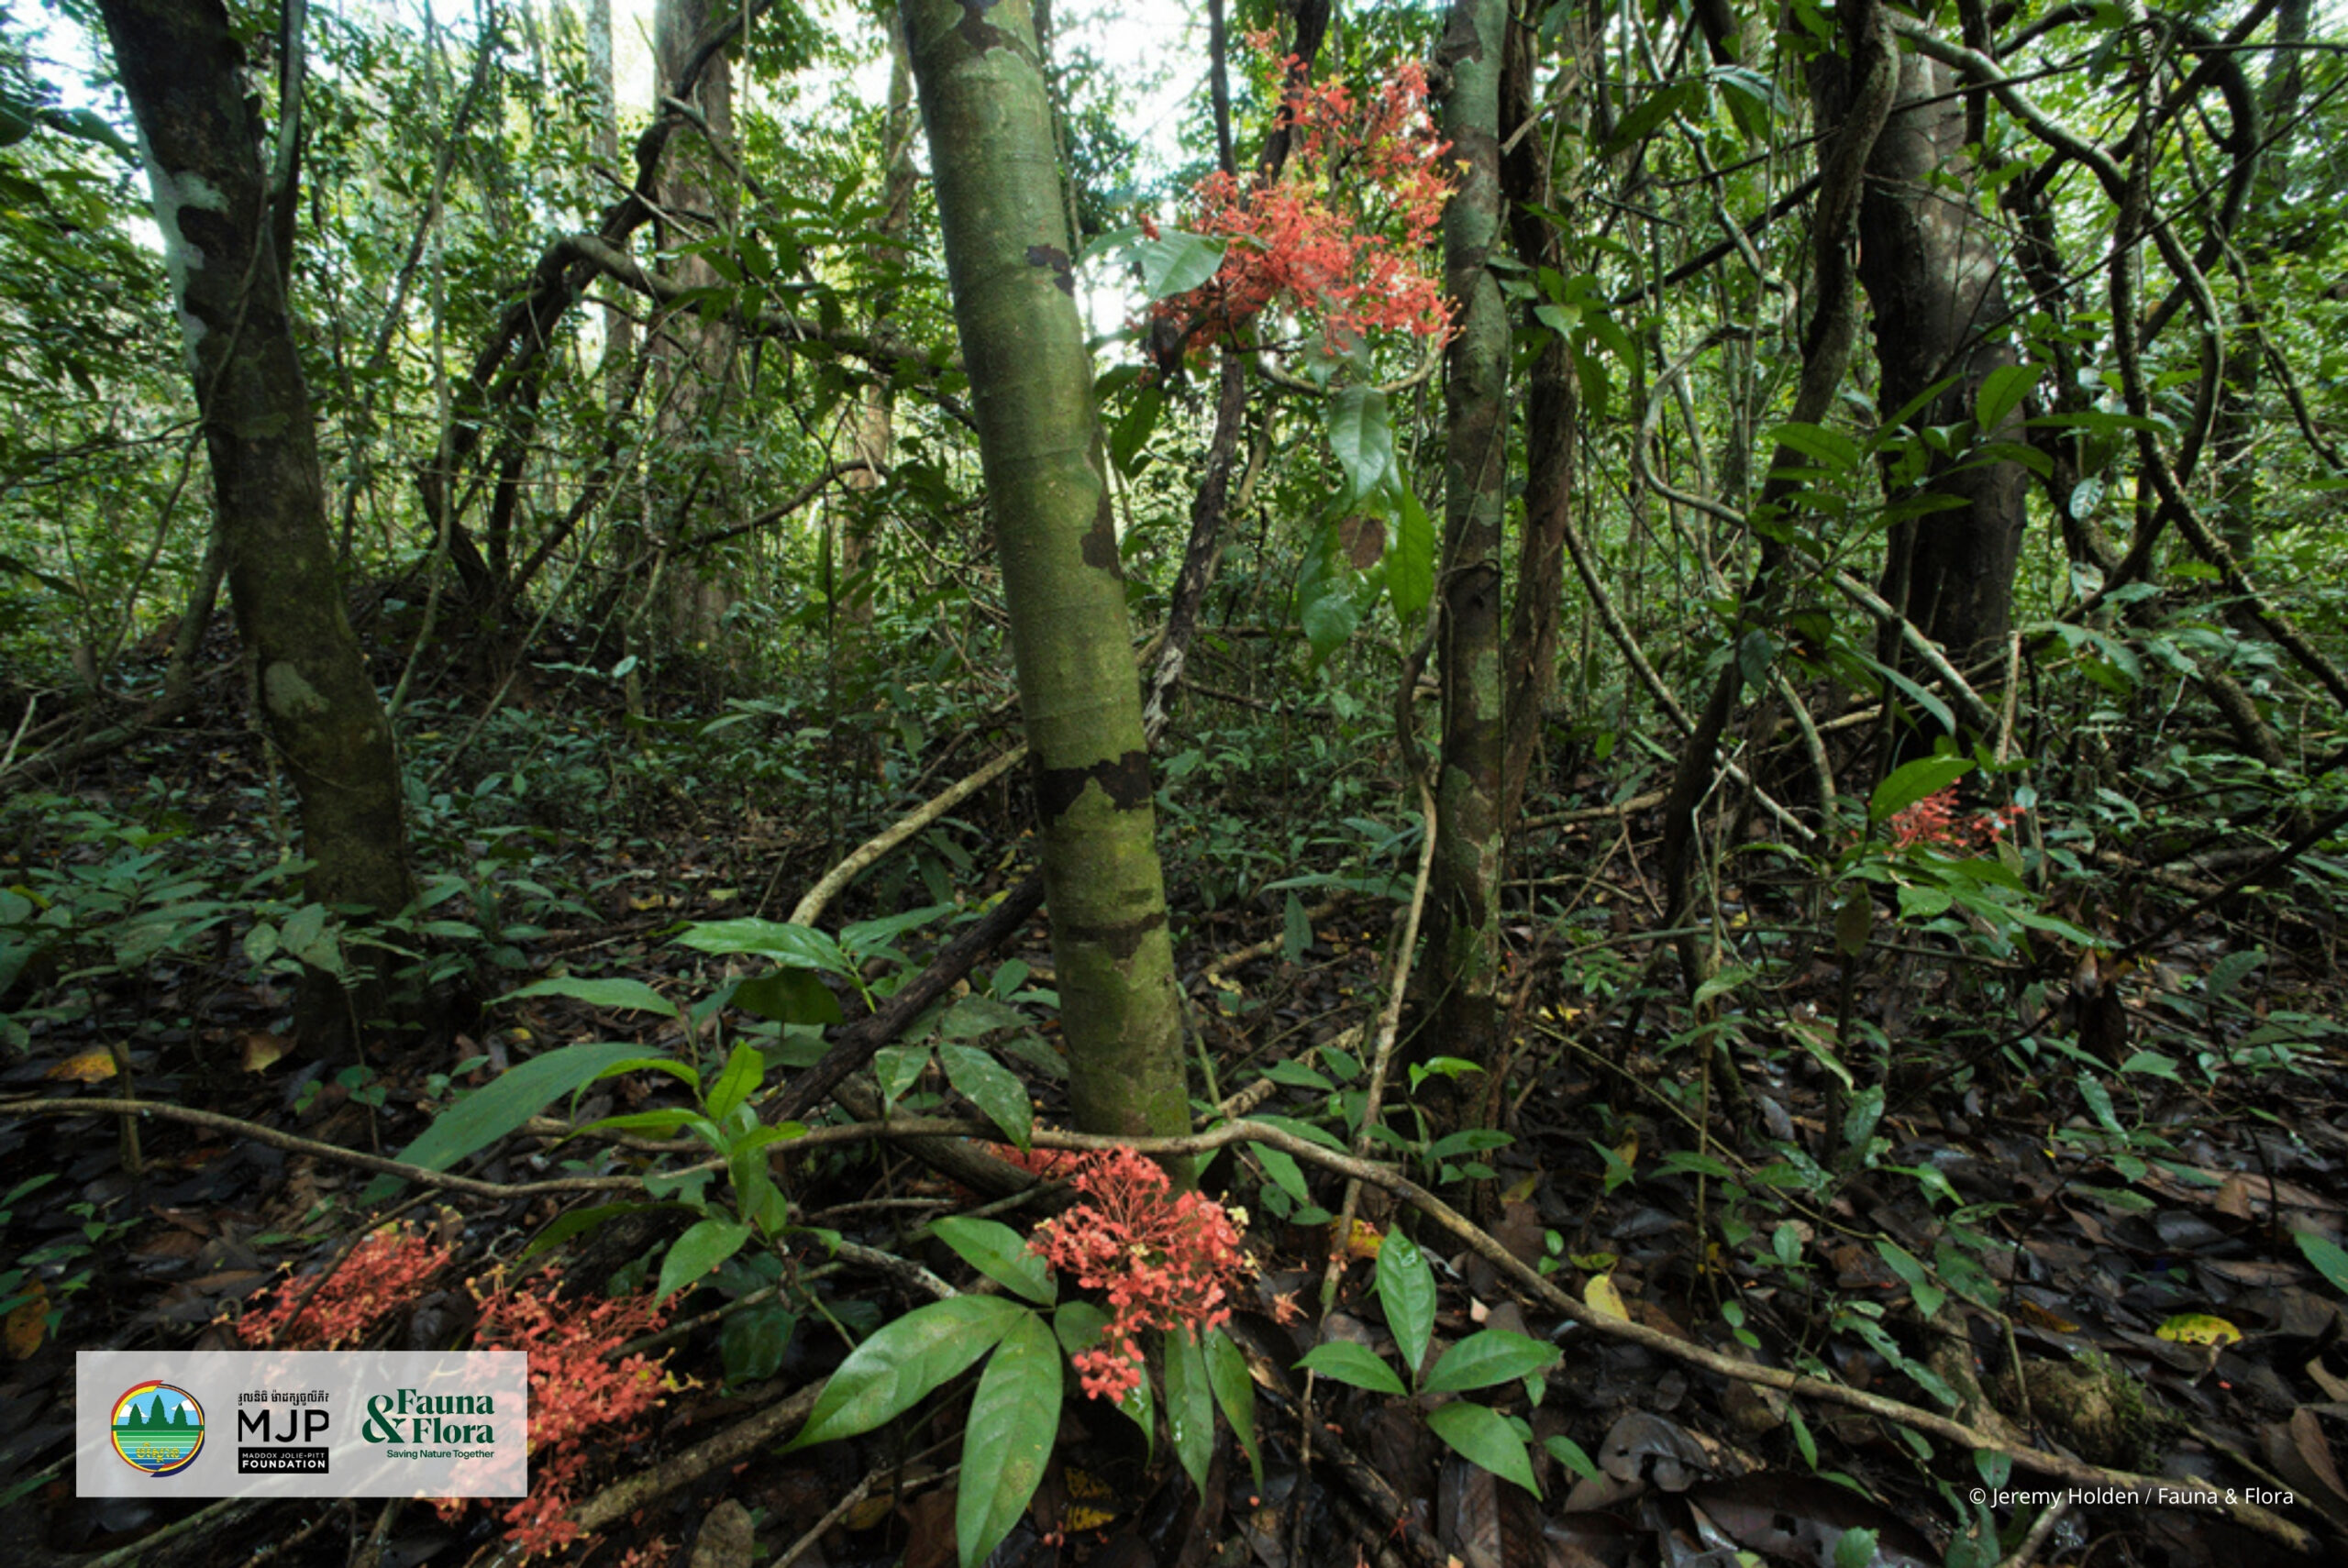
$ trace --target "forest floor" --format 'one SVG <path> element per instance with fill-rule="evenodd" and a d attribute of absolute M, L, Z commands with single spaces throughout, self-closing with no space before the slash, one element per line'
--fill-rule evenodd
<path fill-rule="evenodd" d="M 1746 934 L 1799 928 L 1801 889 L 1782 883 L 1727 889 L 1727 957 L 1760 977 L 1691 1010 L 1645 941 L 1648 814 L 1571 823 L 1533 837 L 1527 912 L 1512 925 L 1508 1058 L 1451 1084 L 1450 1110 L 1486 1110 L 1505 1138 L 1438 1139 L 1407 1078 L 1385 1086 L 1397 1145 L 1376 1152 L 1481 1225 L 1486 1253 L 1372 1184 L 1332 1309 L 1319 1304 L 1344 1179 L 1235 1144 L 1206 1166 L 1204 1187 L 1246 1209 L 1256 1271 L 1228 1327 L 1256 1383 L 1262 1476 L 1223 1439 L 1204 1485 L 1072 1387 L 1046 1479 L 994 1560 L 1002 1564 L 1219 1565 L 1977 1562 L 2263 1563 L 2348 1540 L 2348 1495 L 2332 1448 L 2348 1416 L 2347 1264 L 2348 1153 L 2331 910 L 2229 905 L 2160 940 L 2117 975 L 2047 943 L 1997 963 L 1930 933 L 1884 943 L 1862 975 L 1824 941 Z M 278 805 L 242 718 L 225 701 L 70 780 L 70 799 L 12 817 L 0 882 L 50 907 L 79 889 L 73 936 L 12 979 L 13 1047 L 0 1065 L 0 1274 L 17 1269 L 0 1371 L 0 1487 L 12 1562 L 446 1565 L 514 1561 L 490 1507 L 76 1497 L 71 1441 L 75 1351 L 229 1347 L 256 1292 L 346 1261 L 379 1220 L 368 1173 L 298 1142 L 395 1154 L 466 1089 L 559 1044 L 613 1040 L 692 1058 L 731 1025 L 512 990 L 549 976 L 637 980 L 688 1006 L 723 984 L 729 964 L 672 940 L 684 922 L 779 918 L 839 845 L 787 812 L 728 813 L 691 785 L 637 790 L 626 818 L 483 822 L 479 771 L 418 860 L 453 880 L 423 945 L 451 957 L 443 991 L 474 997 L 338 1068 L 291 1042 L 291 982 L 244 933 L 292 896 L 268 880 Z M 574 1496 L 637 1487 L 572 1562 L 938 1566 L 951 1562 L 964 1385 L 869 1437 L 783 1453 L 781 1419 L 848 1346 L 944 1285 L 986 1287 L 925 1225 L 979 1200 L 890 1143 L 837 1143 L 776 1162 L 793 1215 L 772 1254 L 738 1256 L 680 1304 L 654 1354 L 675 1384 L 656 1415 L 598 1440 Z M 1193 859 L 1173 861 L 1179 950 L 1201 1053 L 1193 1093 L 1303 1137 L 1350 1139 L 1401 921 L 1384 891 L 1342 893 L 1311 912 L 1276 894 L 1204 912 Z M 1440 1397 L 1380 1395 L 1293 1371 L 1313 1344 L 1344 1340 L 1397 1362 L 1377 1253 L 1399 1230 L 1434 1264 L 1438 1347 L 1483 1327 L 1511 1327 L 1563 1352 L 1545 1380 L 1480 1397 L 1529 1430 L 1534 1496 L 1445 1451 L 1423 1418 Z M 579 1200 L 432 1190 L 398 1206 L 453 1256 L 372 1332 L 393 1348 L 459 1343 L 488 1281 Z M 586 1144 L 535 1122 L 460 1167 L 487 1185 L 648 1168 L 643 1147 Z M 1979 1451 L 1854 1407 L 1722 1374 L 1736 1363 L 1817 1375 L 1991 1436 Z M 644 1233 L 606 1228 L 548 1253 L 575 1296 L 646 1284 Z M 1052 970 L 1040 917 L 984 960 L 966 987 L 1033 1018 Z M 539 771 L 629 747 L 608 698 L 548 700 Z M 678 1104 L 673 1081 L 646 1074 L 592 1086 L 573 1120 Z M 1065 1088 L 1024 1035 L 1003 1051 L 1046 1127 L 1065 1126 Z M 168 1100 L 227 1121 L 25 1113 L 26 1100 Z M 1838 1018 L 1866 1021 L 1888 1044 L 1845 1091 L 1826 1066 Z M 901 1059 L 907 1112 L 964 1114 L 935 1066 Z M 943 916 L 869 962 L 869 977 L 916 968 L 955 927 Z M 1024 873 L 982 851 L 951 889 L 967 913 Z M 965 811 L 1010 843 L 1024 802 L 999 792 Z M 2089 1465 L 2163 1479 L 2176 1498 L 2088 1485 Z M 2129 902 L 2114 943 L 2157 931 L 2173 896 Z M 917 882 L 878 908 L 875 875 L 842 905 L 867 918 L 925 900 Z M 1997 1447 L 2068 1456 L 2069 1475 L 2001 1458 Z"/>

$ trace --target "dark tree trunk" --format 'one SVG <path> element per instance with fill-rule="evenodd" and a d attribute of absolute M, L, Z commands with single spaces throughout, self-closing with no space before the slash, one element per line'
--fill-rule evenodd
<path fill-rule="evenodd" d="M 1947 424 L 1971 416 L 1981 382 L 1997 367 L 2017 363 L 2013 349 L 1999 336 L 2007 314 L 2000 268 L 2007 240 L 1971 198 L 1966 103 L 1943 64 L 1912 55 L 1902 61 L 1894 107 L 1869 160 L 1860 216 L 1860 276 L 1872 307 L 1880 374 L 1878 405 L 1888 416 L 1944 378 L 1956 381 L 1914 418 L 1915 425 Z M 2026 473 L 2013 462 L 1941 466 L 1929 481 L 1933 491 L 1965 504 L 1894 525 L 1883 585 L 1887 599 L 1948 651 L 1960 668 L 1997 653 L 2009 630 L 2011 590 L 2025 518 Z M 2020 440 L 2018 410 L 1985 440 Z"/>
<path fill-rule="evenodd" d="M 1461 182 L 1443 218 L 1446 291 L 1457 304 L 1456 332 L 1446 352 L 1445 522 L 1438 635 L 1442 718 L 1435 849 L 1429 889 L 1425 980 L 1433 1008 L 1432 1032 L 1416 1046 L 1482 1063 L 1497 1055 L 1501 778 L 1505 726 L 1501 664 L 1502 516 L 1505 501 L 1509 326 L 1491 259 L 1504 243 L 1499 175 L 1499 103 L 1507 11 L 1497 0 L 1454 0 L 1443 49 L 1452 81 L 1443 119 Z"/>
<path fill-rule="evenodd" d="M 219 0 L 101 0 L 125 91 L 139 127 L 214 480 L 220 535 L 236 620 L 253 663 L 268 734 L 288 767 L 298 800 L 309 896 L 322 902 L 388 912 L 410 898 L 398 773 L 391 734 L 347 618 L 327 533 L 314 421 L 277 258 L 260 158 L 261 132 L 241 78 L 245 61 Z M 311 1030 L 338 1032 L 352 1011 L 330 982 L 312 986 Z"/>

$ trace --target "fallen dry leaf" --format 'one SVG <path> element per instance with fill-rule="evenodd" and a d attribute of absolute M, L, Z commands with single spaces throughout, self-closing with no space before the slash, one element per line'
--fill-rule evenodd
<path fill-rule="evenodd" d="M 243 1071 L 253 1074 L 262 1073 L 291 1052 L 293 1043 L 278 1035 L 267 1032 L 250 1031 L 240 1035 L 240 1058 Z"/>
<path fill-rule="evenodd" d="M 79 1053 L 59 1063 L 48 1070 L 45 1076 L 49 1080 L 83 1083 L 97 1083 L 116 1077 L 118 1069 L 112 1052 L 104 1046 Z"/>

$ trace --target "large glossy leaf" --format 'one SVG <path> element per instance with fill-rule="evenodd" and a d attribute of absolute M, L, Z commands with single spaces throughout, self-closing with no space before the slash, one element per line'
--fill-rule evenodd
<path fill-rule="evenodd" d="M 990 1220 L 947 1216 L 932 1222 L 933 1233 L 983 1275 L 1028 1299 L 1048 1307 L 1056 1300 L 1057 1288 L 1048 1265 L 1028 1247 L 1026 1240 L 1006 1226 Z"/>
<path fill-rule="evenodd" d="M 1458 1392 L 1513 1382 L 1555 1364 L 1562 1356 L 1555 1346 L 1510 1331 L 1488 1330 L 1456 1343 L 1440 1358 L 1423 1384 L 1423 1392 Z"/>
<path fill-rule="evenodd" d="M 750 1227 L 734 1220 L 708 1218 L 695 1224 L 675 1242 L 663 1260 L 655 1299 L 665 1301 L 670 1296 L 701 1280 L 740 1250 L 750 1235 Z"/>
<path fill-rule="evenodd" d="M 1440 1439 L 1468 1461 L 1539 1496 L 1539 1489 L 1532 1474 L 1526 1444 L 1506 1419 L 1487 1407 L 1459 1400 L 1442 1406 L 1428 1415 L 1428 1426 Z"/>
<path fill-rule="evenodd" d="M 1387 556 L 1387 586 L 1396 612 L 1407 621 L 1423 614 L 1432 598 L 1435 553 L 1435 529 L 1429 514 L 1407 482 L 1395 487 L 1395 533 Z"/>
<path fill-rule="evenodd" d="M 1974 764 L 1966 759 L 1949 756 L 1931 756 L 1910 762 L 1886 777 L 1874 791 L 1868 809 L 1872 820 L 1883 822 L 1952 784 L 1973 769 Z"/>
<path fill-rule="evenodd" d="M 1145 296 L 1153 301 L 1195 289 L 1214 277 L 1224 259 L 1227 242 L 1178 230 L 1135 243 L 1129 255 L 1141 268 Z"/>
<path fill-rule="evenodd" d="M 1058 1431 L 1063 1389 L 1060 1350 L 1040 1316 L 1020 1309 L 1002 1338 L 978 1386 L 966 1428 L 957 1510 L 957 1539 L 962 1568 L 979 1568 L 1006 1535 L 1034 1495 Z"/>
<path fill-rule="evenodd" d="M 1431 1338 L 1437 1295 L 1432 1271 L 1415 1244 L 1399 1228 L 1389 1231 L 1379 1251 L 1376 1285 L 1389 1327 L 1414 1378 L 1419 1373 Z"/>
<path fill-rule="evenodd" d="M 693 923 L 677 939 L 683 944 L 703 952 L 721 955 L 756 955 L 786 966 L 847 975 L 852 968 L 837 943 L 825 933 L 805 926 L 751 919 Z"/>
<path fill-rule="evenodd" d="M 733 993 L 734 1003 L 761 1018 L 779 1023 L 819 1026 L 841 1023 L 845 1015 L 836 998 L 815 973 L 806 968 L 785 967 L 739 984 Z"/>
<path fill-rule="evenodd" d="M 1368 1349 L 1348 1342 L 1334 1341 L 1313 1348 L 1298 1364 L 1300 1369 L 1312 1371 L 1322 1376 L 1376 1392 L 1404 1396 L 1409 1392 L 1391 1368 Z"/>
<path fill-rule="evenodd" d="M 444 1170 L 514 1132 L 557 1099 L 586 1085 L 616 1063 L 643 1057 L 643 1047 L 632 1043 L 606 1043 L 566 1046 L 547 1053 L 506 1072 L 440 1113 L 426 1132 L 399 1153 L 397 1159 L 432 1170 Z M 386 1176 L 371 1186 L 365 1201 L 381 1201 L 378 1193 L 396 1193 L 404 1184 Z"/>
<path fill-rule="evenodd" d="M 1384 485 L 1395 469 L 1392 439 L 1385 395 L 1374 388 L 1356 384 L 1344 388 L 1331 400 L 1327 428 L 1332 448 L 1355 496 L 1369 496 Z"/>
<path fill-rule="evenodd" d="M 1164 1333 L 1167 1414 L 1176 1454 L 1195 1486 L 1203 1494 L 1213 1445 L 1213 1397 L 1203 1354 L 1198 1342 L 1186 1330 L 1175 1329 Z"/>
<path fill-rule="evenodd" d="M 833 1375 L 791 1448 L 857 1435 L 898 1416 L 991 1351 L 1015 1322 L 1030 1316 L 1027 1309 L 998 1297 L 961 1296 L 924 1307 L 883 1327 L 857 1348 Z"/>
<path fill-rule="evenodd" d="M 736 1046 L 717 1079 L 711 1087 L 706 1104 L 707 1114 L 714 1121 L 722 1122 L 757 1089 L 763 1081 L 766 1066 L 764 1055 L 754 1046 L 746 1043 Z"/>
<path fill-rule="evenodd" d="M 1257 1489 L 1263 1486 L 1263 1466 L 1255 1427 L 1256 1389 L 1245 1356 L 1226 1333 L 1219 1330 L 1208 1331 L 1202 1346 L 1209 1380 L 1217 1404 L 1248 1459 Z"/>
<path fill-rule="evenodd" d="M 1033 1108 L 1022 1080 L 983 1051 L 969 1046 L 948 1043 L 938 1046 L 938 1057 L 953 1088 L 971 1100 L 1019 1148 L 1026 1148 L 1033 1130 Z"/>
<path fill-rule="evenodd" d="M 493 1005 L 515 999 L 546 996 L 558 996 L 583 1001 L 592 1006 L 611 1010 L 656 1012 L 673 1017 L 679 1016 L 677 1006 L 643 981 L 624 977 L 598 978 L 558 977 L 535 982 L 502 996 Z"/>

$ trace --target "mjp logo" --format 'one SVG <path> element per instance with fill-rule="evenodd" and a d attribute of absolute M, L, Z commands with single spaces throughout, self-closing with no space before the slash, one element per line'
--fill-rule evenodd
<path fill-rule="evenodd" d="M 153 1476 L 172 1475 L 192 1464 L 204 1445 L 205 1416 L 197 1400 L 182 1386 L 150 1380 L 134 1386 L 116 1398 L 110 1418 L 110 1435 L 115 1451 L 127 1463 Z"/>

